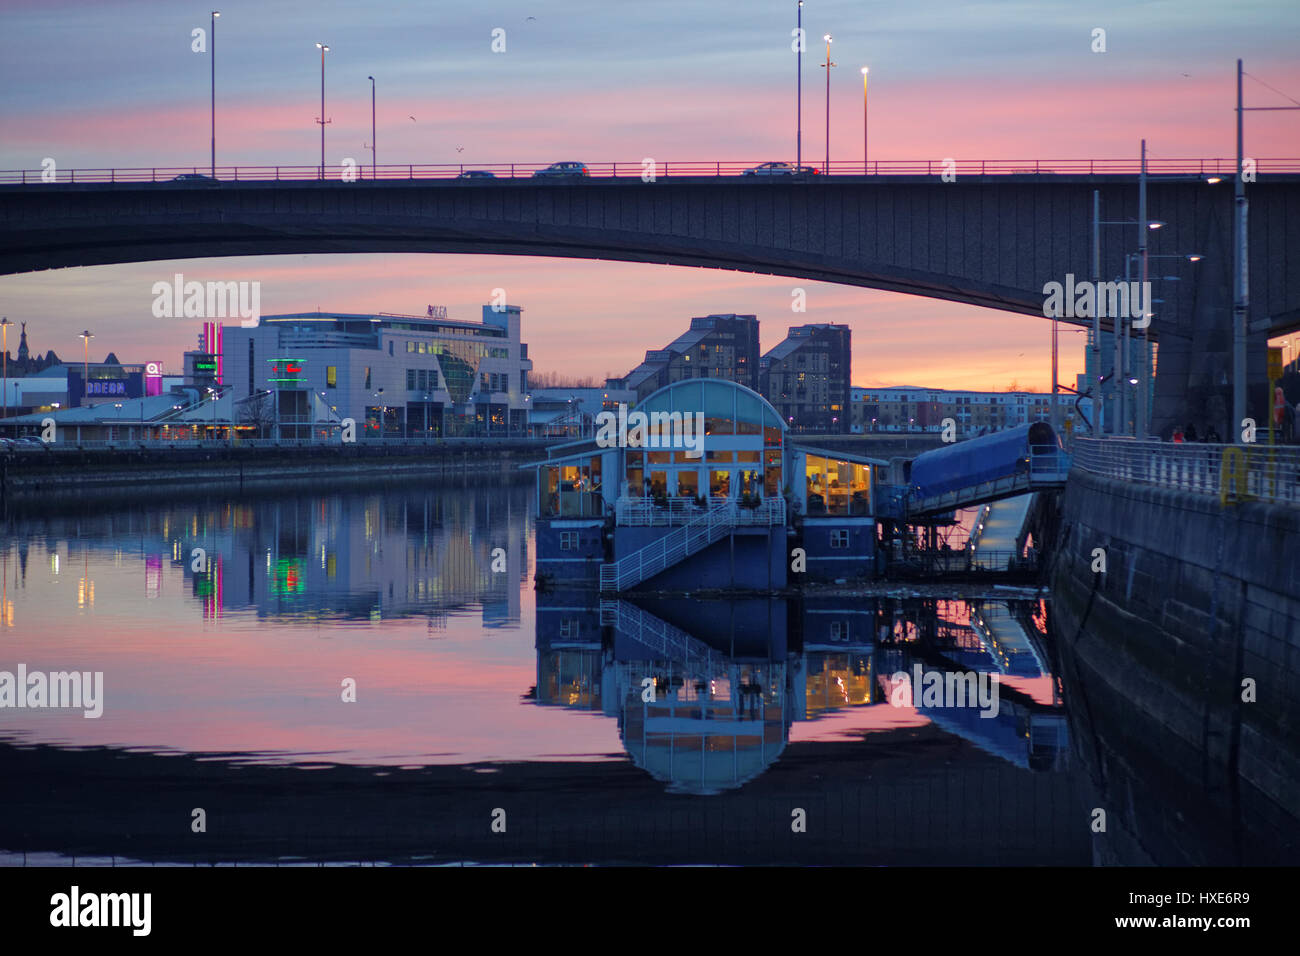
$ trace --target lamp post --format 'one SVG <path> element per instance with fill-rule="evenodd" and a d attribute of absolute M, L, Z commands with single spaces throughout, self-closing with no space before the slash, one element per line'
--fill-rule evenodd
<path fill-rule="evenodd" d="M 826 142 L 825 146 L 826 150 L 825 159 L 824 173 L 829 175 L 830 150 L 829 145 L 830 105 L 830 68 L 836 65 L 830 58 L 830 47 L 833 37 L 827 33 L 824 37 L 826 44 L 826 61 L 824 65 L 826 69 Z"/>
<path fill-rule="evenodd" d="M 325 55 L 331 48 L 327 45 L 317 42 L 316 46 L 321 50 L 321 112 L 317 120 L 321 128 L 321 147 L 320 178 L 323 179 L 325 174 L 325 125 L 330 122 L 325 116 Z"/>
<path fill-rule="evenodd" d="M 211 160 L 211 175 L 215 180 L 215 21 L 220 15 L 220 11 L 212 11 L 210 19 L 209 48 L 211 79 Z"/>
<path fill-rule="evenodd" d="M 0 348 L 0 353 L 4 357 L 0 360 L 3 364 L 3 385 L 0 390 L 3 394 L 3 413 L 0 417 L 7 419 L 7 328 L 13 324 L 5 317 L 0 319 L 0 337 L 4 341 Z"/>
<path fill-rule="evenodd" d="M 799 0 L 797 14 L 796 51 L 797 57 L 797 120 L 796 143 L 796 170 L 801 169 L 801 83 L 802 71 L 801 67 L 802 55 L 805 43 L 801 23 L 803 0 Z"/>
<path fill-rule="evenodd" d="M 863 65 L 861 72 L 863 79 L 863 89 L 864 97 L 863 101 L 864 109 L 863 117 L 864 129 L 864 175 L 867 175 L 869 171 L 868 160 L 868 78 L 869 68 Z"/>
<path fill-rule="evenodd" d="M 88 394 L 88 344 L 93 335 L 89 330 L 84 330 L 79 334 L 83 339 L 83 384 L 82 397 L 83 403 Z"/>
<path fill-rule="evenodd" d="M 376 177 L 376 153 L 375 90 L 375 79 L 372 75 L 368 77 L 372 85 L 372 138 L 371 142 L 372 160 L 372 182 Z"/>

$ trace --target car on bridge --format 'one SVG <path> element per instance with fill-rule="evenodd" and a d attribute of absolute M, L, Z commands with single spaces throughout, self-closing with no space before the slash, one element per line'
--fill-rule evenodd
<path fill-rule="evenodd" d="M 586 165 L 579 162 L 557 162 L 544 169 L 538 170 L 533 173 L 533 178 L 587 178 L 591 175 Z"/>
<path fill-rule="evenodd" d="M 459 179 L 497 179 L 496 175 L 492 171 L 479 169 L 472 169 L 461 172 L 456 178 Z"/>
<path fill-rule="evenodd" d="M 197 185 L 204 184 L 210 184 L 215 185 L 219 182 L 211 175 L 195 173 L 183 173 L 173 178 L 172 182 L 184 182 Z"/>
<path fill-rule="evenodd" d="M 743 171 L 742 176 L 780 176 L 816 175 L 820 172 L 815 167 L 805 166 L 796 167 L 792 164 L 785 162 L 767 162 Z"/>

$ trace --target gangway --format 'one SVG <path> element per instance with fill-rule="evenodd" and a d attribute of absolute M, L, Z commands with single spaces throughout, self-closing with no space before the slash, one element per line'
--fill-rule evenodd
<path fill-rule="evenodd" d="M 1021 623 L 1004 604 L 984 603 L 971 607 L 970 625 L 1001 672 L 1008 675 L 1034 677 L 1048 674 L 1049 670 Z"/>
<path fill-rule="evenodd" d="M 615 562 L 603 564 L 600 570 L 600 590 L 604 593 L 620 592 L 639 584 L 725 537 L 737 527 L 785 525 L 785 500 L 781 496 L 764 499 L 756 508 L 743 508 L 735 501 L 714 502 L 698 516 L 661 537 Z"/>
<path fill-rule="evenodd" d="M 1063 451 L 1052 427 L 1044 422 L 1037 422 L 961 442 L 922 454 L 912 461 L 907 506 L 908 518 L 919 518 L 1022 495 L 1039 490 L 1064 488 L 1070 467 L 1070 457 Z"/>
<path fill-rule="evenodd" d="M 970 536 L 971 566 L 991 570 L 1000 570 L 1004 568 L 1007 555 L 1018 555 L 1026 521 L 1034 499 L 1033 493 L 986 503 L 980 509 Z"/>

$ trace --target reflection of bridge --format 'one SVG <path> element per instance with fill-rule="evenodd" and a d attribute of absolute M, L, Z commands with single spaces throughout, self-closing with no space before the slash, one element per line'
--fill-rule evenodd
<path fill-rule="evenodd" d="M 275 179 L 275 169 L 261 170 L 262 181 L 180 183 L 141 181 L 0 185 L 0 274 L 70 266 L 183 258 L 275 254 L 389 252 L 486 253 L 604 259 L 734 269 L 922 295 L 1042 317 L 1044 283 L 1090 273 L 1094 189 L 1105 220 L 1130 219 L 1137 208 L 1136 175 L 1105 172 L 1087 161 L 1049 172 L 1008 173 L 1041 165 L 958 167 L 956 181 L 943 181 L 941 166 L 921 164 L 871 176 L 773 177 L 723 175 L 720 163 L 703 175 L 678 175 L 668 163 L 664 175 L 643 183 L 639 164 L 628 164 L 623 175 L 589 179 L 443 179 L 385 178 L 352 182 Z M 1231 345 L 1224 318 L 1230 306 L 1232 184 L 1207 184 L 1205 172 L 1226 173 L 1217 163 L 1190 162 L 1149 176 L 1148 215 L 1166 223 L 1155 250 L 1194 250 L 1205 256 L 1200 264 L 1177 263 L 1182 282 L 1168 284 L 1150 334 L 1162 343 L 1154 430 L 1161 431 L 1163 406 L 1181 401 L 1189 386 L 1217 390 Z M 1252 401 L 1262 400 L 1265 374 L 1264 336 L 1300 327 L 1300 258 L 1291 247 L 1300 199 L 1300 175 L 1265 172 L 1249 187 L 1250 275 L 1268 277 L 1252 285 L 1252 314 L 1259 319 L 1251 346 Z M 1138 237 L 1105 229 L 1100 253 L 1103 279 L 1118 276 Z M 1295 161 L 1273 161 L 1262 169 L 1294 170 Z"/>

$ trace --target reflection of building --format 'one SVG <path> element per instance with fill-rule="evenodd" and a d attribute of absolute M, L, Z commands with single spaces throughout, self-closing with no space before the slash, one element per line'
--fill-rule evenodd
<path fill-rule="evenodd" d="M 659 389 L 676 382 L 694 378 L 722 378 L 756 390 L 759 386 L 759 323 L 755 315 L 718 314 L 691 318 L 689 329 L 662 349 L 647 351 L 644 361 L 622 378 L 608 380 L 609 388 L 630 390 L 634 395 L 633 401 L 639 401 Z"/>
<path fill-rule="evenodd" d="M 926 673 L 991 673 L 1000 669 L 971 628 L 937 618 L 935 605 L 927 605 L 915 622 L 892 618 L 882 602 L 831 598 L 809 599 L 794 604 L 782 599 L 743 599 L 726 601 L 597 599 L 589 590 L 561 590 L 537 594 L 537 704 L 600 713 L 618 720 L 622 741 L 632 762 L 666 784 L 671 792 L 710 794 L 740 787 L 774 763 L 786 749 L 791 723 L 897 704 L 891 693 L 895 673 L 919 663 Z M 1036 770 L 1059 769 L 1066 742 L 1063 715 L 1054 692 L 1049 702 L 1003 686 L 996 717 L 981 717 L 979 706 L 915 706 L 915 713 L 1019 767 Z M 881 649 L 876 636 L 942 635 L 946 644 L 957 632 L 976 654 L 965 665 L 937 665 L 897 645 Z M 787 631 L 797 626 L 800 636 L 787 648 Z M 985 620 L 994 613 L 985 605 Z"/>
<path fill-rule="evenodd" d="M 521 433 L 527 426 L 527 374 L 532 365 L 521 337 L 521 310 L 518 306 L 483 307 L 481 323 L 385 314 L 307 313 L 265 316 L 256 328 L 225 327 L 222 362 L 223 384 L 233 387 L 238 398 L 269 390 L 275 397 L 275 409 L 282 435 L 288 426 L 311 423 L 309 395 L 318 395 L 341 417 L 355 420 L 359 434 L 425 437 L 477 430 Z"/>
<path fill-rule="evenodd" d="M 831 579 L 873 573 L 875 544 L 873 491 L 882 462 L 849 453 L 823 450 L 789 440 L 787 424 L 757 392 L 724 380 L 680 381 L 656 392 L 591 439 L 552 447 L 547 461 L 537 465 L 538 576 L 571 580 L 603 576 L 602 589 L 620 591 L 651 580 L 660 588 L 740 587 L 769 589 L 785 587 L 790 563 L 787 535 L 792 515 L 799 514 L 807 577 Z M 702 535 L 691 532 L 707 524 Z"/>
<path fill-rule="evenodd" d="M 254 607 L 260 615 L 305 618 L 339 617 L 370 620 L 437 613 L 450 608 L 481 605 L 484 625 L 516 624 L 519 620 L 519 587 L 526 571 L 526 507 L 524 488 L 445 489 L 365 495 L 333 495 L 290 502 L 271 500 L 229 507 L 184 529 L 173 543 L 173 560 L 183 565 L 206 617 L 215 618 L 235 609 Z M 206 549 L 207 570 L 195 571 L 190 556 L 193 547 Z"/>
<path fill-rule="evenodd" d="M 803 432 L 840 433 L 849 431 L 849 392 L 851 377 L 851 335 L 848 325 L 822 323 L 791 327 L 786 339 L 762 357 L 760 390 L 792 430 Z"/>

